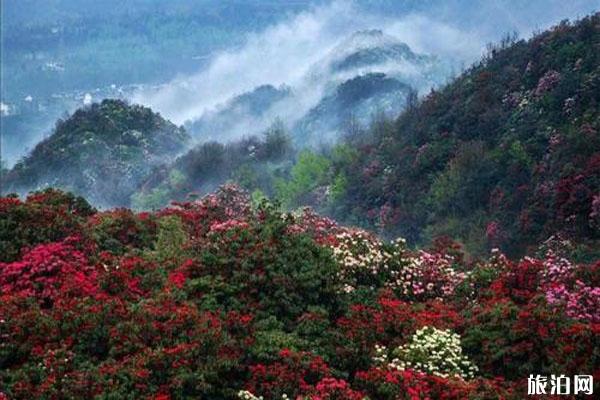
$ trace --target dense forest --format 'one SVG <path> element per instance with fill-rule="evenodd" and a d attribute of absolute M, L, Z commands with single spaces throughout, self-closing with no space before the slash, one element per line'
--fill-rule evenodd
<path fill-rule="evenodd" d="M 498 251 L 477 262 L 469 261 L 456 243 L 439 240 L 430 250 L 410 251 L 402 239 L 387 244 L 366 231 L 345 227 L 311 212 L 283 213 L 266 200 L 254 201 L 235 186 L 227 186 L 199 200 L 179 204 L 154 212 L 137 214 L 125 209 L 98 212 L 81 198 L 50 189 L 30 195 L 25 201 L 10 196 L 0 200 L 0 291 L 0 399 L 60 398 L 245 399 L 379 400 L 418 399 L 524 399 L 529 374 L 593 374 L 598 391 L 600 300 L 600 263 L 585 265 L 569 261 L 562 242 L 548 243 L 539 249 L 539 257 L 510 261 Z"/>

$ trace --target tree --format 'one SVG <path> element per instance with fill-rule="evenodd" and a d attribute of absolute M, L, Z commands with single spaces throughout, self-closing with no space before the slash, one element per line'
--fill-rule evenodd
<path fill-rule="evenodd" d="M 264 143 L 262 151 L 260 155 L 263 159 L 271 161 L 278 161 L 283 159 L 291 153 L 291 140 L 289 135 L 282 120 L 277 118 L 264 133 Z"/>
<path fill-rule="evenodd" d="M 288 181 L 281 179 L 276 180 L 275 185 L 277 197 L 285 207 L 291 207 L 305 203 L 304 198 L 313 190 L 323 183 L 327 173 L 330 169 L 331 163 L 329 159 L 321 155 L 306 150 L 301 152 L 297 162 L 291 170 L 290 177 Z"/>

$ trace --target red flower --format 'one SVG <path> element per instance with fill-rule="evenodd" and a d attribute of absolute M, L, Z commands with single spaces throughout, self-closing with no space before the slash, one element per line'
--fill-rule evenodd
<path fill-rule="evenodd" d="M 180 289 L 184 286 L 186 281 L 186 277 L 182 272 L 176 271 L 170 273 L 168 278 L 169 282 L 175 286 Z"/>

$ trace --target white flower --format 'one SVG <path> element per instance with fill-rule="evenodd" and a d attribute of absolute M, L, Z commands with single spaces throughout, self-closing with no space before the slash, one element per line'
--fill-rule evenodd
<path fill-rule="evenodd" d="M 243 400 L 263 400 L 263 397 L 261 396 L 256 396 L 250 392 L 245 390 L 242 390 L 238 392 L 238 398 L 242 399 Z"/>
<path fill-rule="evenodd" d="M 462 353 L 459 336 L 449 330 L 441 330 L 431 327 L 424 327 L 416 331 L 408 344 L 397 347 L 392 353 L 397 356 L 387 364 L 387 368 L 402 370 L 409 367 L 419 371 L 443 377 L 451 376 L 458 376 L 465 379 L 473 378 L 478 369 Z M 388 357 L 387 350 L 384 346 L 375 346 L 376 356 L 375 361 L 384 364 Z"/>

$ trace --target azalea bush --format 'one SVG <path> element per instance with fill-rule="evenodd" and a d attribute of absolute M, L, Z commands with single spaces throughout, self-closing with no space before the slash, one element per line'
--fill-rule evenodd
<path fill-rule="evenodd" d="M 382 241 L 364 231 L 356 230 L 357 231 L 342 232 L 335 236 L 335 243 L 332 247 L 334 257 L 337 261 L 340 267 L 340 271 L 338 275 L 339 281 L 344 283 L 343 289 L 346 293 L 350 293 L 359 287 L 364 286 L 369 287 L 373 289 L 381 287 L 384 282 L 389 281 L 389 277 L 397 271 L 397 264 L 400 260 L 393 252 L 388 250 Z"/>
<path fill-rule="evenodd" d="M 11 263 L 0 263 L 0 288 L 3 293 L 9 293 L 36 299 L 41 303 L 49 306 L 55 298 L 69 290 L 73 291 L 70 295 L 90 295 L 96 292 L 97 274 L 93 267 L 89 265 L 85 255 L 79 250 L 71 245 L 65 240 L 64 242 L 52 243 L 37 246 L 23 256 L 22 260 Z"/>
<path fill-rule="evenodd" d="M 58 241 L 81 230 L 81 225 L 96 211 L 83 198 L 51 189 L 32 193 L 23 201 L 16 197 L 1 197 L 0 202 L 0 261 L 7 262 L 13 261 L 18 259 L 22 251 L 38 244 Z"/>
<path fill-rule="evenodd" d="M 407 258 L 407 265 L 395 276 L 395 280 L 390 284 L 397 289 L 402 297 L 412 300 L 437 299 L 441 299 L 451 297 L 457 289 L 467 278 L 467 273 L 457 270 L 454 265 L 453 257 L 447 254 L 433 253 L 421 251 L 417 255 Z"/>
<path fill-rule="evenodd" d="M 400 370 L 412 369 L 444 378 L 451 376 L 467 379 L 474 377 L 477 367 L 470 362 L 463 352 L 460 342 L 460 336 L 448 330 L 440 330 L 433 327 L 425 327 L 416 331 L 411 338 L 409 343 L 400 346 L 393 350 L 392 354 L 393 358 L 389 361 L 386 347 L 376 346 L 376 352 L 375 361 L 386 364 L 388 368 Z"/>
<path fill-rule="evenodd" d="M 2 197 L 0 204 L 15 238 L 2 242 L 10 252 L 0 264 L 0 399 L 98 398 L 184 399 L 189 398 L 275 400 L 522 399 L 527 391 L 525 379 L 531 373 L 591 374 L 600 382 L 600 327 L 598 317 L 599 263 L 579 264 L 558 250 L 546 249 L 535 258 L 510 259 L 497 250 L 484 259 L 468 259 L 457 244 L 443 239 L 427 250 L 410 249 L 403 240 L 387 241 L 365 231 L 343 226 L 308 209 L 287 213 L 265 199 L 253 202 L 246 192 L 230 184 L 205 197 L 146 214 L 122 209 L 97 212 L 66 193 L 54 192 L 33 195 L 27 201 Z"/>

